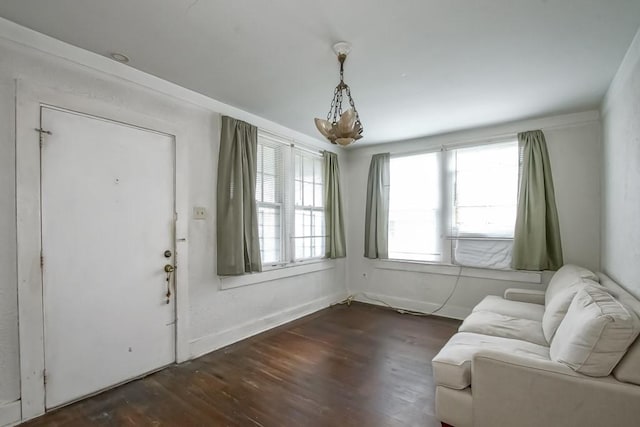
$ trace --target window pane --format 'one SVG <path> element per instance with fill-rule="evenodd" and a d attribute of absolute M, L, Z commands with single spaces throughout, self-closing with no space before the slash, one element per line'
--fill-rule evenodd
<path fill-rule="evenodd" d="M 324 198 L 323 191 L 323 186 L 320 184 L 316 184 L 314 187 L 314 202 L 313 206 L 316 207 L 323 207 L 323 196 Z"/>
<path fill-rule="evenodd" d="M 276 176 L 264 174 L 262 177 L 263 193 L 263 201 L 265 202 L 274 203 L 278 201 L 276 191 L 277 190 L 276 185 Z"/>
<path fill-rule="evenodd" d="M 324 256 L 324 241 L 325 241 L 324 237 L 314 237 L 313 246 L 314 244 L 312 256 L 315 257 L 319 257 Z"/>
<path fill-rule="evenodd" d="M 439 223 L 440 205 L 439 153 L 428 153 L 419 155 L 395 158 L 390 160 L 390 198 L 389 221 L 389 258 L 429 261 L 441 261 L 441 256 Z"/>
<path fill-rule="evenodd" d="M 262 196 L 263 192 L 262 179 L 262 174 L 258 173 L 256 177 L 256 200 L 259 201 L 263 201 L 263 197 Z"/>
<path fill-rule="evenodd" d="M 324 227 L 324 212 L 320 211 L 314 211 L 313 214 L 313 221 L 314 225 L 313 234 L 315 236 L 324 236 L 325 232 Z"/>
<path fill-rule="evenodd" d="M 257 172 L 260 173 L 263 171 L 263 165 L 262 167 L 263 157 L 263 145 L 259 143 L 257 147 Z"/>
<path fill-rule="evenodd" d="M 283 241 L 282 208 L 280 204 L 283 199 L 282 190 L 282 170 L 283 150 L 286 146 L 271 141 L 259 136 L 257 154 L 256 198 L 258 211 L 258 224 L 260 248 L 262 262 L 266 265 L 281 262 L 285 256 L 282 252 Z"/>
<path fill-rule="evenodd" d="M 303 156 L 303 179 L 305 182 L 309 182 L 313 183 L 314 178 L 313 159 L 306 156 Z"/>
<path fill-rule="evenodd" d="M 306 206 L 314 206 L 314 198 L 313 184 L 311 183 L 304 182 L 303 187 L 303 205 Z"/>
<path fill-rule="evenodd" d="M 260 249 L 262 262 L 266 264 L 281 261 L 281 238 L 280 207 L 267 207 L 258 205 L 258 214 Z"/>
<path fill-rule="evenodd" d="M 518 178 L 519 169 L 518 146 L 517 141 L 508 143 L 494 144 L 456 150 L 454 154 L 455 162 L 455 177 L 454 204 L 452 226 L 452 234 L 465 235 L 500 237 L 513 237 L 517 206 Z"/>
<path fill-rule="evenodd" d="M 295 222 L 294 227 L 295 233 L 294 237 L 295 259 L 301 259 L 312 257 L 324 256 L 324 221 L 323 200 L 322 169 L 323 165 L 322 158 L 304 153 L 297 153 L 294 157 L 294 167 L 295 213 L 294 218 Z"/>
<path fill-rule="evenodd" d="M 267 146 L 263 146 L 263 172 L 267 174 L 275 175 L 277 167 L 278 160 L 277 151 L 276 147 Z"/>
<path fill-rule="evenodd" d="M 317 183 L 322 184 L 323 182 L 323 162 L 321 158 L 316 158 L 314 164 L 314 181 Z"/>
<path fill-rule="evenodd" d="M 308 258 L 312 256 L 312 250 L 311 246 L 312 238 L 308 238 L 306 237 L 302 239 L 304 243 L 303 250 L 303 254 L 304 258 Z"/>

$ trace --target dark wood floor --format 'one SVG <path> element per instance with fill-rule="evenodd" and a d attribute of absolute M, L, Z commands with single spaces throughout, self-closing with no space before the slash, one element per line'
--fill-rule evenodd
<path fill-rule="evenodd" d="M 168 368 L 144 378 L 52 412 L 22 425 L 30 426 L 331 426 L 440 426 L 434 417 L 434 387 L 430 360 L 460 325 L 457 321 L 435 317 L 416 317 L 369 305 L 355 303 L 350 306 L 335 306 L 189 362 Z"/>

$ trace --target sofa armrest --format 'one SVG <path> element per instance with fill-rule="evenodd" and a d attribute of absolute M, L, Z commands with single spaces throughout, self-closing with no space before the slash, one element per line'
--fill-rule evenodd
<path fill-rule="evenodd" d="M 612 377 L 595 378 L 576 373 L 565 365 L 548 360 L 540 360 L 494 351 L 481 351 L 472 360 L 472 386 L 474 427 L 516 426 L 523 427 L 533 427 L 557 425 L 568 426 L 592 427 L 611 425 L 635 425 L 640 419 L 640 386 L 619 382 Z"/>
<path fill-rule="evenodd" d="M 530 290 L 514 288 L 510 288 L 504 291 L 504 299 L 508 300 L 545 305 L 545 291 Z"/>

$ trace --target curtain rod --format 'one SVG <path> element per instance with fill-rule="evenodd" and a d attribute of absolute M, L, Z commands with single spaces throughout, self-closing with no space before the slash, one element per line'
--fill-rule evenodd
<path fill-rule="evenodd" d="M 300 144 L 294 139 L 274 132 L 259 128 L 258 131 L 266 136 L 281 140 L 276 142 L 286 143 L 300 150 L 315 154 L 321 154 L 325 151 L 323 150 L 308 148 L 307 146 Z"/>
<path fill-rule="evenodd" d="M 456 142 L 441 144 L 436 144 L 420 149 L 406 151 L 385 151 L 395 156 L 399 157 L 416 154 L 427 153 L 436 151 L 440 151 L 468 146 L 480 145 L 482 143 L 495 143 L 506 142 L 509 138 L 517 139 L 517 134 L 521 132 L 529 131 L 538 129 L 543 131 L 548 131 L 573 127 L 583 125 L 591 122 L 594 120 L 585 120 L 576 122 L 559 124 L 548 126 L 531 126 L 527 129 L 500 134 L 491 135 L 485 138 L 481 137 L 464 139 L 463 138 Z M 389 144 L 407 142 L 405 141 L 396 141 Z"/>

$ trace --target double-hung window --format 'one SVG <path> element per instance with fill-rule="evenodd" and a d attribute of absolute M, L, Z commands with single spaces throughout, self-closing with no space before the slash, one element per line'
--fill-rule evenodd
<path fill-rule="evenodd" d="M 294 146 L 288 141 L 263 132 L 258 132 L 256 195 L 260 249 L 263 266 L 272 267 L 323 257 L 325 244 L 325 229 L 324 222 L 322 160 L 320 153 Z"/>
<path fill-rule="evenodd" d="M 498 269 L 509 269 L 516 213 L 519 170 L 519 152 L 516 140 L 468 147 L 452 148 L 410 156 L 392 156 L 390 164 L 389 253 L 389 258 L 432 262 Z"/>
<path fill-rule="evenodd" d="M 295 242 L 295 259 L 315 258 L 324 256 L 325 240 L 325 230 L 324 221 L 322 161 L 321 157 L 297 150 L 294 155 L 295 207 L 295 230 L 293 238 Z"/>
<path fill-rule="evenodd" d="M 442 211 L 441 203 L 440 166 L 440 154 L 435 152 L 416 155 L 391 158 L 390 163 L 389 235 L 388 244 L 389 258 L 436 262 L 442 261 L 441 221 Z"/>
<path fill-rule="evenodd" d="M 259 138 L 257 150 L 256 200 L 257 205 L 259 240 L 262 264 L 273 264 L 283 262 L 283 249 L 284 210 L 283 202 L 284 198 L 284 190 L 283 145 L 263 138 Z"/>

